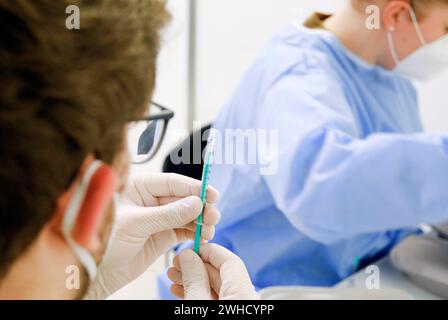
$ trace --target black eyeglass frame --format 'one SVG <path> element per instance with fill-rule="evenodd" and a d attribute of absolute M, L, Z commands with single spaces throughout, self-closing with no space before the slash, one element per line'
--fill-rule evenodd
<path fill-rule="evenodd" d="M 154 106 L 160 109 L 161 113 L 155 115 L 143 117 L 136 119 L 131 120 L 130 122 L 138 122 L 145 121 L 147 122 L 163 120 L 164 122 L 162 134 L 155 149 L 149 157 L 141 161 L 132 161 L 133 164 L 139 165 L 144 164 L 152 160 L 159 150 L 162 144 L 165 137 L 169 122 L 174 117 L 175 113 L 170 109 L 160 104 L 155 102 L 151 102 L 151 106 Z"/>

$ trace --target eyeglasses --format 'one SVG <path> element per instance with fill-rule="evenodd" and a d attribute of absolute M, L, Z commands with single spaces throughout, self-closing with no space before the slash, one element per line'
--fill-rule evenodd
<path fill-rule="evenodd" d="M 174 112 L 171 110 L 157 103 L 153 102 L 152 101 L 149 115 L 145 116 L 140 119 L 132 120 L 128 127 L 127 143 L 132 163 L 135 164 L 143 164 L 154 158 L 160 147 L 165 136 L 169 121 L 174 117 Z M 154 115 L 154 109 L 156 112 Z"/>

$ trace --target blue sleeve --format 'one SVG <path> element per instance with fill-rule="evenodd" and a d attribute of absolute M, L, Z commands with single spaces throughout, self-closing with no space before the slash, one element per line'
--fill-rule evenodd
<path fill-rule="evenodd" d="M 264 178 L 277 206 L 295 227 L 317 241 L 328 244 L 364 233 L 415 227 L 422 223 L 439 223 L 448 218 L 448 169 L 447 138 L 442 135 L 418 134 L 373 134 L 363 139 L 342 89 L 339 84 L 319 74 L 305 76 L 298 73 L 291 73 L 282 77 L 267 93 L 257 123 L 260 128 L 279 130 L 278 171 Z"/>

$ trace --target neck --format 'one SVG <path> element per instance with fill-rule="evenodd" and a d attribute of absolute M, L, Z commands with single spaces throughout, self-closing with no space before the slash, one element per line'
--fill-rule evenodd
<path fill-rule="evenodd" d="M 67 290 L 65 283 L 68 276 L 66 272 L 66 268 L 69 264 L 63 261 L 72 261 L 74 266 L 77 263 L 69 253 L 62 257 L 67 250 L 61 250 L 60 246 L 64 245 L 62 242 L 58 243 L 54 243 L 53 247 L 48 248 L 48 242 L 43 239 L 46 235 L 40 235 L 37 240 L 28 248 L 26 252 L 15 261 L 7 273 L 5 277 L 1 279 L 0 286 L 0 299 L 15 299 L 19 300 L 36 299 L 73 299 L 80 295 L 80 290 Z M 58 257 L 55 259 L 54 253 L 58 252 Z"/>
<path fill-rule="evenodd" d="M 381 60 L 381 50 L 383 41 L 381 38 L 382 34 L 381 31 L 375 30 L 369 30 L 365 25 L 367 17 L 361 12 L 357 11 L 349 5 L 328 19 L 324 23 L 325 28 L 336 36 L 346 48 L 366 62 L 373 65 L 382 65 Z"/>

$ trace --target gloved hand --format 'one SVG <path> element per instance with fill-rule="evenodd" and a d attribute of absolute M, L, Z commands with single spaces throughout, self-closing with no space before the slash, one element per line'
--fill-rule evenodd
<path fill-rule="evenodd" d="M 199 197 L 201 189 L 201 182 L 184 176 L 173 174 L 155 174 L 147 177 L 131 180 L 117 208 L 116 232 L 113 236 L 110 249 L 100 265 L 96 279 L 91 285 L 87 297 L 91 299 L 104 299 L 139 276 L 159 257 L 175 245 L 194 238 L 196 226 L 195 221 L 201 212 L 202 204 Z M 207 203 L 205 211 L 202 232 L 203 241 L 212 239 L 215 231 L 214 225 L 219 222 L 220 214 L 212 205 L 218 198 L 218 192 L 210 186 L 207 192 Z"/>
<path fill-rule="evenodd" d="M 178 297 L 187 300 L 209 300 L 213 299 L 226 300 L 256 300 L 260 298 L 254 288 L 244 264 L 239 257 L 221 246 L 214 244 L 206 244 L 201 246 L 200 251 L 200 258 L 193 250 L 185 250 L 175 257 L 173 261 L 174 266 L 168 270 L 168 277 L 174 283 L 171 288 L 172 293 Z"/>

